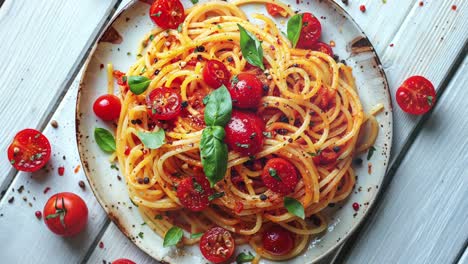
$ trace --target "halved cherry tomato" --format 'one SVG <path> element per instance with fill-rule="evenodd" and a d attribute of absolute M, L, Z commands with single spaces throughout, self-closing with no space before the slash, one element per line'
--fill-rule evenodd
<path fill-rule="evenodd" d="M 204 175 L 197 175 L 192 177 L 187 178 L 181 181 L 177 187 L 177 196 L 184 207 L 185 207 L 192 211 L 201 211 L 205 209 L 209 206 L 209 201 L 208 197 L 213 194 L 213 192 L 207 179 Z"/>
<path fill-rule="evenodd" d="M 297 48 L 306 49 L 312 49 L 315 43 L 320 39 L 321 35 L 321 24 L 317 18 L 310 13 L 304 13 L 302 19 L 302 27 L 299 39 L 297 44 Z"/>
<path fill-rule="evenodd" d="M 275 16 L 280 16 L 287 17 L 288 14 L 286 12 L 283 8 L 277 5 L 268 3 L 267 2 L 266 7 L 267 11 L 270 15 L 274 17 Z"/>
<path fill-rule="evenodd" d="M 8 158 L 13 167 L 18 170 L 28 172 L 33 172 L 38 170 L 44 166 L 49 161 L 51 152 L 51 147 L 47 138 L 39 131 L 32 129 L 24 129 L 16 134 L 8 149 Z"/>
<path fill-rule="evenodd" d="M 230 232 L 220 227 L 214 227 L 207 231 L 206 231 L 200 240 L 200 249 L 204 257 L 208 260 L 214 263 L 220 263 L 225 261 L 229 259 L 232 255 L 235 249 L 235 242 Z"/>
<path fill-rule="evenodd" d="M 121 109 L 121 104 L 120 99 L 116 96 L 111 94 L 107 94 L 101 96 L 97 98 L 93 105 L 93 110 L 96 115 L 100 118 L 105 121 L 111 121 L 116 119 L 119 117 Z"/>
<path fill-rule="evenodd" d="M 150 9 L 150 17 L 153 22 L 163 29 L 175 29 L 183 22 L 185 18 L 184 8 L 179 0 L 155 0 L 152 5 Z"/>
<path fill-rule="evenodd" d="M 257 107 L 261 99 L 263 91 L 263 85 L 261 81 L 254 75 L 249 73 L 240 73 L 232 78 L 231 83 L 228 89 L 230 93 L 232 99 L 232 103 L 235 107 L 244 109 L 255 108 Z"/>
<path fill-rule="evenodd" d="M 333 57 L 334 54 L 332 49 L 328 44 L 319 41 L 314 44 L 311 49 L 315 51 L 318 51 L 326 54 L 332 57 Z"/>
<path fill-rule="evenodd" d="M 206 84 L 207 84 L 211 87 L 216 89 L 220 87 L 222 85 L 228 86 L 229 85 L 229 81 L 231 77 L 231 74 L 225 65 L 221 62 L 217 60 L 209 60 L 205 65 L 203 69 L 203 78 Z"/>
<path fill-rule="evenodd" d="M 263 248 L 270 253 L 274 255 L 284 255 L 288 253 L 293 249 L 294 245 L 294 239 L 293 234 L 289 231 L 278 225 L 274 225 L 265 231 L 262 238 L 263 244 Z"/>
<path fill-rule="evenodd" d="M 68 237 L 80 233 L 86 226 L 88 218 L 88 209 L 81 197 L 73 193 L 65 192 L 61 193 L 58 193 L 49 198 L 43 209 L 44 220 L 48 228 L 55 234 Z"/>
<path fill-rule="evenodd" d="M 229 148 L 230 149 L 238 152 L 244 155 L 254 155 L 262 149 L 263 145 L 263 131 L 265 126 L 263 121 L 253 113 L 247 112 L 238 111 L 234 110 L 232 113 L 231 119 L 225 128 L 226 134 L 225 140 Z"/>
<path fill-rule="evenodd" d="M 396 96 L 396 100 L 401 109 L 406 112 L 412 114 L 418 115 L 423 114 L 427 112 L 432 108 L 436 101 L 436 93 L 435 89 L 433 85 L 429 80 L 424 77 L 420 76 L 413 76 L 405 80 L 402 84 L 397 91 Z"/>
<path fill-rule="evenodd" d="M 125 259 L 121 258 L 123 259 L 118 259 L 112 262 L 112 264 L 136 264 L 136 263 L 128 259 Z"/>
<path fill-rule="evenodd" d="M 320 153 L 313 157 L 313 160 L 315 164 L 320 165 L 326 165 L 331 164 L 337 161 L 338 156 L 339 158 L 339 153 L 334 151 L 334 150 L 328 148 L 321 151 L 320 152 Z"/>
<path fill-rule="evenodd" d="M 161 87 L 153 90 L 147 95 L 146 100 L 147 107 L 148 113 L 153 119 L 160 120 L 170 120 L 180 115 L 182 108 L 182 100 L 180 94 L 175 91 L 174 89 Z"/>
<path fill-rule="evenodd" d="M 263 183 L 271 190 L 277 193 L 282 195 L 286 195 L 293 192 L 298 182 L 298 177 L 296 169 L 294 165 L 288 161 L 282 158 L 273 158 L 268 161 L 263 169 L 262 178 Z"/>

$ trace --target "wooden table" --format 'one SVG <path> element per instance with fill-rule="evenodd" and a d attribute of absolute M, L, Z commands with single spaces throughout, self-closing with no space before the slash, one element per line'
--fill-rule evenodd
<path fill-rule="evenodd" d="M 75 102 L 82 66 L 98 33 L 112 17 L 129 0 L 34 0 L 5 0 L 0 2 L 0 113 L 0 150 L 4 153 L 0 162 L 0 188 L 2 196 L 0 204 L 0 263 L 101 263 L 123 257 L 131 258 L 138 263 L 153 263 L 154 261 L 130 242 L 107 217 L 88 186 L 83 190 L 77 184 L 86 178 L 82 172 L 75 141 Z M 432 113 L 419 117 L 407 115 L 394 103 L 394 136 L 392 161 L 378 202 L 367 219 L 343 247 L 323 262 L 350 263 L 468 263 L 467 241 L 468 237 L 468 64 L 467 53 L 468 21 L 468 1 L 464 0 L 365 0 L 357 1 L 351 0 L 347 6 L 337 0 L 355 19 L 372 41 L 382 61 L 393 95 L 403 80 L 412 75 L 423 75 L 430 79 L 437 88 L 437 103 Z M 34 212 L 42 209 L 48 196 L 61 191 L 75 192 L 86 200 L 90 214 L 87 229 L 77 237 L 64 239 L 49 232 L 42 221 L 35 217 Z M 16 132 L 27 127 L 42 130 L 51 142 L 54 154 L 46 169 L 34 175 L 13 170 L 6 157 L 6 149 Z M 56 169 L 65 166 L 65 175 L 59 176 Z M 360 4 L 366 4 L 367 11 L 363 14 L 359 9 Z M 58 121 L 58 129 L 50 125 L 52 120 Z M 51 188 L 48 193 L 44 194 L 45 187 Z"/>

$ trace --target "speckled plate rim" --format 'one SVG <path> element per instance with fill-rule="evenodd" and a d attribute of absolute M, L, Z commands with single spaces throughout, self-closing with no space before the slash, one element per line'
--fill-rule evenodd
<path fill-rule="evenodd" d="M 342 14 L 354 27 L 362 33 L 362 38 L 367 44 L 378 66 L 378 70 L 382 78 L 384 87 L 384 91 L 390 107 L 387 111 L 390 119 L 390 124 L 386 135 L 390 144 L 386 148 L 384 161 L 385 165 L 385 175 L 381 177 L 380 184 L 384 182 L 388 171 L 391 154 L 393 139 L 393 108 L 389 86 L 387 78 L 382 66 L 381 61 L 372 44 L 365 33 L 348 12 L 332 0 L 325 0 L 329 4 L 338 12 Z M 77 94 L 75 116 L 75 122 L 76 142 L 81 163 L 85 164 L 86 160 L 84 155 L 79 135 L 80 135 L 79 127 L 80 118 L 79 116 L 80 110 L 79 106 L 82 93 L 82 89 L 89 65 L 98 47 L 100 41 L 104 34 L 127 9 L 132 8 L 133 5 L 142 0 L 131 0 L 118 12 L 113 17 L 102 30 L 100 34 L 96 39 L 90 52 L 83 66 L 83 73 L 81 77 Z M 315 263 L 320 261 L 337 249 L 366 221 L 370 211 L 372 211 L 382 191 L 382 187 L 378 189 L 371 198 L 368 203 L 367 209 L 360 218 L 343 237 L 327 250 L 321 254 L 316 256 L 310 263 Z M 131 239 L 130 234 L 120 223 L 119 219 L 106 207 L 100 193 L 95 189 L 93 179 L 90 175 L 92 173 L 87 166 L 83 166 L 85 174 L 94 195 L 110 219 L 129 240 L 141 250 L 153 258 L 163 263 L 170 263 L 163 260 L 155 258 L 147 249 L 138 243 L 136 243 Z"/>

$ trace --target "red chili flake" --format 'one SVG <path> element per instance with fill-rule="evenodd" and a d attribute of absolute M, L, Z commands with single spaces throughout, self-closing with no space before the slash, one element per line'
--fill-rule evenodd
<path fill-rule="evenodd" d="M 35 215 L 38 219 L 41 219 L 42 215 L 41 211 L 37 211 L 36 210 Z"/>
<path fill-rule="evenodd" d="M 125 148 L 124 154 L 128 156 L 130 153 L 130 149 L 127 145 Z"/>
<path fill-rule="evenodd" d="M 372 174 L 372 163 L 368 163 L 368 174 Z"/>
<path fill-rule="evenodd" d="M 235 209 L 234 209 L 237 214 L 241 213 L 244 207 L 243 203 L 236 201 L 235 204 Z"/>
<path fill-rule="evenodd" d="M 391 42 L 390 47 L 394 47 L 394 44 L 392 43 Z"/>
<path fill-rule="evenodd" d="M 356 211 L 358 211 L 360 207 L 360 205 L 356 202 L 352 204 L 353 209 Z"/>
<path fill-rule="evenodd" d="M 419 5 L 421 8 L 424 4 L 424 2 L 422 1 L 421 2 L 420 0 Z"/>
<path fill-rule="evenodd" d="M 361 12 L 364 12 L 362 13 L 366 12 L 366 9 L 365 5 L 360 5 L 360 7 L 359 7 Z"/>
<path fill-rule="evenodd" d="M 99 243 L 99 248 L 103 249 L 104 248 L 104 244 L 101 240 Z"/>
<path fill-rule="evenodd" d="M 457 6 L 456 5 L 452 5 L 451 9 L 454 11 L 458 10 L 457 9 Z"/>
<path fill-rule="evenodd" d="M 46 187 L 43 192 L 45 195 L 51 188 L 50 187 Z"/>
<path fill-rule="evenodd" d="M 59 176 L 63 176 L 65 171 L 65 169 L 62 165 L 61 167 L 58 167 L 58 172 Z"/>
<path fill-rule="evenodd" d="M 75 175 L 77 173 L 78 173 L 81 167 L 81 165 L 77 165 L 74 170 Z"/>

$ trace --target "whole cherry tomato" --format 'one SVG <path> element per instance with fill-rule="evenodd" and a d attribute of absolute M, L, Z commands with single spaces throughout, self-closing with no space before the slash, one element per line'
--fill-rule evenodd
<path fill-rule="evenodd" d="M 180 94 L 174 89 L 161 87 L 153 90 L 147 95 L 146 100 L 147 107 L 148 113 L 153 119 L 160 120 L 170 120 L 180 115 L 182 108 L 182 100 Z"/>
<path fill-rule="evenodd" d="M 152 5 L 150 9 L 150 17 L 153 22 L 163 29 L 175 29 L 183 22 L 185 18 L 184 8 L 179 0 L 155 0 Z"/>
<path fill-rule="evenodd" d="M 34 172 L 45 166 L 44 165 L 49 161 L 51 153 L 51 147 L 47 138 L 39 131 L 32 129 L 24 129 L 16 134 L 8 149 L 8 158 L 13 167 L 18 170 L 28 172 Z"/>
<path fill-rule="evenodd" d="M 230 232 L 220 227 L 214 227 L 204 233 L 200 240 L 200 249 L 204 257 L 208 260 L 214 263 L 220 263 L 225 261 L 229 259 L 232 255 L 235 249 L 235 242 Z"/>
<path fill-rule="evenodd" d="M 284 255 L 290 252 L 294 247 L 294 239 L 293 234 L 289 231 L 278 225 L 273 225 L 263 233 L 262 242 L 263 240 L 263 248 L 270 253 L 274 255 Z"/>
<path fill-rule="evenodd" d="M 265 126 L 263 121 L 253 113 L 247 112 L 238 111 L 234 110 L 232 113 L 231 119 L 225 128 L 226 134 L 225 140 L 229 148 L 230 149 L 238 152 L 244 155 L 254 155 L 262 149 L 263 145 L 263 131 Z"/>
<path fill-rule="evenodd" d="M 93 110 L 96 115 L 100 118 L 105 121 L 112 121 L 118 119 L 121 109 L 121 103 L 120 99 L 116 96 L 111 94 L 107 94 L 101 96 L 97 98 L 93 105 Z"/>
<path fill-rule="evenodd" d="M 321 24 L 319 20 L 314 16 L 310 13 L 304 13 L 302 17 L 302 27 L 298 42 L 297 43 L 297 48 L 306 49 L 312 49 L 315 43 L 320 39 L 321 35 Z"/>
<path fill-rule="evenodd" d="M 118 259 L 113 261 L 112 264 L 136 264 L 136 263 L 128 259 L 125 259 L 121 258 L 123 259 Z"/>
<path fill-rule="evenodd" d="M 254 75 L 249 73 L 240 73 L 232 78 L 231 83 L 228 89 L 230 93 L 232 100 L 233 106 L 238 108 L 245 109 L 256 108 L 258 105 L 261 99 L 263 91 L 263 85 L 261 81 Z"/>
<path fill-rule="evenodd" d="M 206 84 L 207 84 L 211 87 L 216 89 L 220 87 L 222 85 L 228 86 L 229 85 L 229 81 L 231 77 L 231 74 L 223 63 L 217 60 L 209 60 L 205 65 L 203 69 L 203 78 Z"/>
<path fill-rule="evenodd" d="M 288 161 L 282 158 L 271 158 L 266 164 L 263 170 L 262 176 L 262 180 L 265 185 L 271 190 L 277 193 L 282 195 L 286 195 L 293 192 L 298 182 L 298 177 L 296 169 L 294 165 Z"/>
<path fill-rule="evenodd" d="M 333 57 L 334 54 L 332 49 L 328 44 L 319 41 L 314 44 L 311 49 L 315 51 L 318 51 L 326 54 L 332 57 Z"/>
<path fill-rule="evenodd" d="M 396 100 L 401 109 L 406 112 L 412 114 L 418 115 L 426 113 L 432 108 L 435 103 L 436 99 L 436 93 L 435 89 L 433 85 L 429 80 L 424 77 L 420 76 L 413 76 L 405 80 L 402 84 L 397 91 L 396 96 Z"/>

